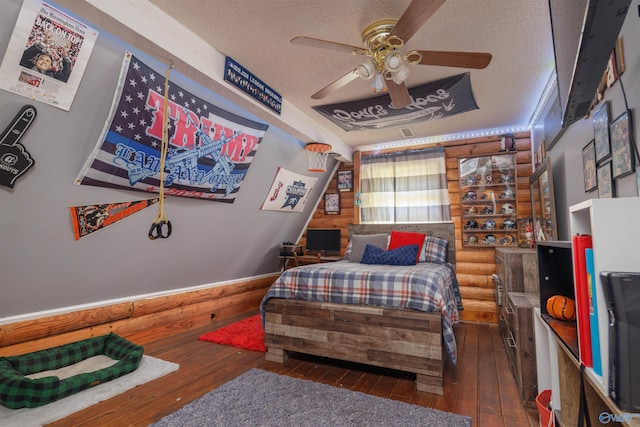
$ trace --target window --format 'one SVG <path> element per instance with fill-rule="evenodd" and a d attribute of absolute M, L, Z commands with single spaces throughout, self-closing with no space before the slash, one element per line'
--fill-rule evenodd
<path fill-rule="evenodd" d="M 444 222 L 451 220 L 450 204 L 446 176 L 446 167 L 443 147 L 421 150 L 406 151 L 395 153 L 362 156 L 360 170 L 361 224 L 402 223 Z"/>

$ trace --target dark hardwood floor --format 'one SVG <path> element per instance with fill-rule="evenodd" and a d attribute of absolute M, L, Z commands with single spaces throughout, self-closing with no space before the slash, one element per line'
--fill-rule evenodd
<path fill-rule="evenodd" d="M 497 326 L 493 324 L 462 323 L 456 327 L 459 360 L 456 367 L 447 362 L 445 367 L 443 396 L 417 391 L 411 375 L 403 372 L 391 371 L 300 355 L 296 355 L 283 365 L 264 361 L 264 353 L 198 341 L 198 335 L 256 313 L 250 312 L 236 318 L 217 322 L 212 325 L 144 344 L 146 354 L 181 364 L 178 371 L 93 406 L 54 423 L 49 426 L 146 426 L 177 410 L 184 405 L 252 368 L 257 368 L 281 374 L 315 381 L 409 403 L 470 416 L 473 426 L 518 426 L 533 427 L 539 425 L 537 411 L 523 407 L 519 400 L 515 383 Z"/>

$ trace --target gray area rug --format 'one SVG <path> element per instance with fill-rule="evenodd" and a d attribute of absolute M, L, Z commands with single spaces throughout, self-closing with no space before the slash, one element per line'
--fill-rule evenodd
<path fill-rule="evenodd" d="M 39 427 L 66 417 L 74 413 L 124 392 L 135 387 L 166 375 L 178 369 L 178 364 L 149 356 L 143 355 L 141 362 L 135 371 L 116 379 L 88 389 L 37 408 L 10 409 L 0 405 L 0 427 Z"/>
<path fill-rule="evenodd" d="M 472 420 L 468 417 L 369 395 L 319 383 L 280 375 L 258 369 L 253 369 L 165 417 L 153 426 L 158 427 L 178 426 L 182 427 L 223 426 L 364 426 L 407 426 L 470 427 Z"/>

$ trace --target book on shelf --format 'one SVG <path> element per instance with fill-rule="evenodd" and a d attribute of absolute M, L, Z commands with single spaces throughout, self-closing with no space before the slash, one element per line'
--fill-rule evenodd
<path fill-rule="evenodd" d="M 598 375 L 602 376 L 602 369 L 600 345 L 598 319 L 598 309 L 596 297 L 596 279 L 594 262 L 593 249 L 591 248 L 586 248 L 585 252 L 587 275 L 589 294 L 589 314 L 591 333 L 592 359 L 594 372 Z"/>
<path fill-rule="evenodd" d="M 593 363 L 590 320 L 590 308 L 591 304 L 589 300 L 591 293 L 588 282 L 585 250 L 592 247 L 592 239 L 590 235 L 574 235 L 572 241 L 574 268 L 575 294 L 576 302 L 579 355 L 581 363 L 588 367 L 592 367 Z"/>

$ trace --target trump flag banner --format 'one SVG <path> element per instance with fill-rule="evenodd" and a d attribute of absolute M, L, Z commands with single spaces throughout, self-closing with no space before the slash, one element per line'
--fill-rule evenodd
<path fill-rule="evenodd" d="M 168 92 L 168 149 L 165 166 L 164 193 L 168 195 L 196 198 L 233 203 L 248 169 L 255 155 L 268 126 L 226 111 L 198 97 L 170 82 Z M 159 192 L 164 95 L 164 77 L 131 54 L 126 52 L 118 84 L 108 119 L 96 146 L 76 178 L 75 185 L 88 185 L 153 192 Z"/>

